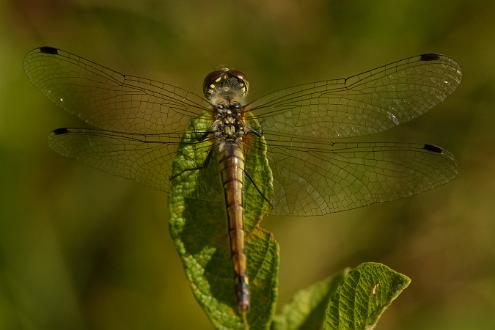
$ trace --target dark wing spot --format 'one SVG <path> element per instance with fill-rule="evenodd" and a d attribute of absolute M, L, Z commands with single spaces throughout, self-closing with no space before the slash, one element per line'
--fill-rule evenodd
<path fill-rule="evenodd" d="M 57 128 L 59 129 L 55 129 L 52 133 L 55 135 L 59 135 L 66 134 L 68 133 L 68 129 L 66 128 Z"/>
<path fill-rule="evenodd" d="M 421 61 L 428 61 L 439 60 L 440 56 L 439 54 L 431 53 L 426 53 L 428 54 L 424 54 L 420 55 L 420 57 Z"/>
<path fill-rule="evenodd" d="M 425 144 L 423 148 L 428 151 L 430 151 L 436 153 L 441 153 L 444 151 L 439 147 L 434 145 L 426 144 Z"/>
<path fill-rule="evenodd" d="M 53 47 L 47 46 L 42 46 L 44 47 L 40 47 L 39 50 L 41 53 L 50 54 L 58 54 L 58 49 Z"/>

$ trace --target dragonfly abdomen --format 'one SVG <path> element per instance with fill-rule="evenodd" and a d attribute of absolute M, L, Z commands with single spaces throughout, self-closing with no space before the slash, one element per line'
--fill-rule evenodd
<path fill-rule="evenodd" d="M 236 292 L 240 311 L 243 312 L 249 310 L 249 291 L 247 271 L 247 259 L 244 250 L 244 238 L 243 201 L 244 156 L 241 146 L 236 143 L 226 143 L 222 146 L 220 161 L 222 179 L 228 222 L 231 257 L 236 281 Z"/>

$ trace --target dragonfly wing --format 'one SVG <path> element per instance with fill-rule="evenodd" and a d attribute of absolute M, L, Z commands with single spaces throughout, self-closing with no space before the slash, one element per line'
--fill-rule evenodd
<path fill-rule="evenodd" d="M 142 135 L 95 129 L 64 128 L 55 130 L 49 137 L 49 146 L 64 156 L 77 159 L 88 165 L 105 171 L 112 174 L 134 180 L 145 184 L 159 190 L 168 191 L 173 159 L 175 158 L 177 149 L 181 138 L 180 134 L 154 134 Z M 207 141 L 196 145 L 197 149 L 210 147 Z"/>
<path fill-rule="evenodd" d="M 271 133 L 320 138 L 329 141 L 334 138 L 356 136 L 376 133 L 393 127 L 419 116 L 441 102 L 459 86 L 462 75 L 459 65 L 453 60 L 445 56 L 436 54 L 424 54 L 398 61 L 346 78 L 309 83 L 281 90 L 268 95 L 248 105 L 260 122 L 264 133 Z"/>
<path fill-rule="evenodd" d="M 416 144 L 362 142 L 358 143 L 336 143 L 324 147 L 307 142 L 272 142 L 267 137 L 269 162 L 273 172 L 274 182 L 273 214 L 284 215 L 320 215 L 352 209 L 379 202 L 389 201 L 410 196 L 448 182 L 457 175 L 456 162 L 451 154 L 437 146 Z"/>
<path fill-rule="evenodd" d="M 174 86 L 160 82 L 121 73 L 88 60 L 66 51 L 51 47 L 40 47 L 29 52 L 24 58 L 24 67 L 27 74 L 32 81 L 47 97 L 70 113 L 75 115 L 92 126 L 107 130 L 124 131 L 136 133 L 182 132 L 192 118 L 200 115 L 208 107 L 208 103 L 199 96 Z"/>

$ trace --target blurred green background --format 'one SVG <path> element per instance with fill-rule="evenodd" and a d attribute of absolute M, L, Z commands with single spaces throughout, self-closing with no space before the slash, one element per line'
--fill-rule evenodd
<path fill-rule="evenodd" d="M 194 300 L 169 236 L 166 195 L 106 174 L 61 157 L 47 148 L 47 133 L 56 127 L 77 126 L 76 121 L 45 98 L 28 80 L 22 70 L 22 58 L 28 50 L 44 44 L 63 48 L 122 71 L 166 81 L 200 92 L 204 74 L 225 63 L 247 72 L 254 97 L 271 90 L 302 82 L 343 76 L 423 52 L 440 52 L 455 58 L 463 67 L 464 79 L 460 89 L 429 113 L 412 122 L 380 135 L 375 139 L 436 143 L 456 154 L 461 169 L 458 178 L 450 184 L 409 199 L 323 217 L 307 218 L 266 217 L 263 224 L 274 233 L 281 246 L 280 305 L 288 302 L 294 292 L 341 269 L 367 261 L 380 261 L 412 278 L 412 284 L 384 315 L 377 329 L 495 329 L 495 1 L 458 0 L 292 1 L 120 1 L 102 0 L 0 1 L 0 329 L 210 329 L 211 325 Z"/>

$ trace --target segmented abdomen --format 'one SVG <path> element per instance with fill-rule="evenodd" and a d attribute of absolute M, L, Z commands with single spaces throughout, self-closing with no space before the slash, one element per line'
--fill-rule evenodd
<path fill-rule="evenodd" d="M 221 149 L 219 162 L 220 164 L 225 200 L 228 222 L 231 256 L 236 282 L 236 290 L 240 311 L 247 311 L 249 308 L 249 292 L 247 270 L 247 259 L 244 250 L 244 239 L 243 200 L 244 156 L 242 147 L 234 143 L 229 144 L 225 143 Z"/>

